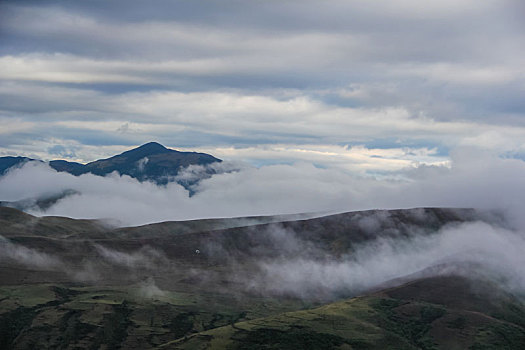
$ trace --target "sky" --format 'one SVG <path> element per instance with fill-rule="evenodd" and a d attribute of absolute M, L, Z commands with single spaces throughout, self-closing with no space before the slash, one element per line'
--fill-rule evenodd
<path fill-rule="evenodd" d="M 525 7 L 521 1 L 494 0 L 414 1 L 307 1 L 145 1 L 135 0 L 95 1 L 1 1 L 0 6 L 0 156 L 21 155 L 44 159 L 63 159 L 87 162 L 112 155 L 153 140 L 173 149 L 205 151 L 225 160 L 243 161 L 256 166 L 307 161 L 319 166 L 377 175 L 422 165 L 449 165 L 452 150 L 472 146 L 506 157 L 525 156 L 525 23 Z"/>
<path fill-rule="evenodd" d="M 117 219 L 123 224 L 139 224 L 174 219 L 427 206 L 477 207 L 519 210 L 525 197 L 525 88 L 525 3 L 510 0 L 374 1 L 188 1 L 92 0 L 88 1 L 2 0 L 0 4 L 0 156 L 19 155 L 46 160 L 57 159 L 85 162 L 108 157 L 153 140 L 173 149 L 206 152 L 224 160 L 222 171 L 196 184 L 194 197 L 175 183 L 163 188 L 113 174 L 105 178 L 59 174 L 42 164 L 26 166 L 0 178 L 0 200 L 12 201 L 72 190 L 76 192 L 40 214 Z M 190 177 L 207 169 L 186 169 L 184 173 Z"/>

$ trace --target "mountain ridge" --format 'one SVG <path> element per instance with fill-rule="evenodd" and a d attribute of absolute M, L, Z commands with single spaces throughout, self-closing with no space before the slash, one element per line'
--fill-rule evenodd
<path fill-rule="evenodd" d="M 67 172 L 73 175 L 77 176 L 88 173 L 100 176 L 104 176 L 116 171 L 121 175 L 127 175 L 142 181 L 152 181 L 160 185 L 166 184 L 176 176 L 177 176 L 180 170 L 191 165 L 200 165 L 204 166 L 209 164 L 222 162 L 222 160 L 206 153 L 194 152 L 183 152 L 167 148 L 156 142 L 149 142 L 138 147 L 123 152 L 108 158 L 100 159 L 85 164 L 63 160 L 52 160 L 48 162 L 49 166 L 59 172 Z M 5 175 L 9 169 L 15 166 L 19 166 L 26 162 L 34 161 L 43 162 L 42 160 L 19 156 L 8 156 L 4 157 L 0 157 L 0 176 Z M 187 188 L 193 184 L 184 182 L 181 184 Z"/>

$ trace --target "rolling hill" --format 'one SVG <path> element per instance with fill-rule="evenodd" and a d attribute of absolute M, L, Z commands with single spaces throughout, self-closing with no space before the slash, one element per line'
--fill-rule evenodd
<path fill-rule="evenodd" d="M 392 211 L 378 210 L 345 213 L 314 218 L 292 216 L 221 219 L 168 222 L 129 228 L 113 228 L 102 222 L 55 217 L 35 217 L 12 208 L 0 208 L 0 349 L 52 348 L 59 349 L 130 348 L 201 349 L 521 349 L 525 341 L 525 309 L 522 298 L 487 277 L 479 266 L 469 267 L 467 275 L 446 264 L 363 288 L 333 288 L 321 284 L 308 293 L 291 292 L 263 286 L 271 281 L 264 273 L 265 263 L 298 257 L 320 262 L 350 261 L 361 252 L 363 244 L 414 237 L 430 237 L 440 230 L 478 221 L 498 221 L 497 216 L 466 209 L 424 208 Z"/>

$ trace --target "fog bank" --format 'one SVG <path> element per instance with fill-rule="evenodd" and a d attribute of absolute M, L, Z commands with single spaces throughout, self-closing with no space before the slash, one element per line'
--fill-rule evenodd
<path fill-rule="evenodd" d="M 405 170 L 397 174 L 395 178 L 368 178 L 333 168 L 322 169 L 307 163 L 299 163 L 288 165 L 271 165 L 258 168 L 236 165 L 236 171 L 222 173 L 201 180 L 194 188 L 196 194 L 190 198 L 188 191 L 176 183 L 160 186 L 147 182 L 141 183 L 127 176 L 120 176 L 116 173 L 103 177 L 87 174 L 77 177 L 64 173 L 58 173 L 44 164 L 29 163 L 18 169 L 13 169 L 0 180 L 0 200 L 13 201 L 42 196 L 48 196 L 70 190 L 70 194 L 44 210 L 32 209 L 31 213 L 37 215 L 57 215 L 78 218 L 106 218 L 118 220 L 121 225 L 134 225 L 171 220 L 181 220 L 201 218 L 281 214 L 307 212 L 338 212 L 376 208 L 441 207 L 470 207 L 505 210 L 515 220 L 521 220 L 520 210 L 525 196 L 525 161 L 518 159 L 505 159 L 473 149 L 456 151 L 452 157 L 451 167 L 422 166 Z M 193 168 L 183 174 L 195 177 L 200 173 L 198 169 Z"/>

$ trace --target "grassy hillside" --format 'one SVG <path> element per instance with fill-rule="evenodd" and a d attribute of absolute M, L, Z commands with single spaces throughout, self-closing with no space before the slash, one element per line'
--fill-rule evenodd
<path fill-rule="evenodd" d="M 187 336 L 161 345 L 163 349 L 376 349 L 523 349 L 525 345 L 525 305 L 517 299 L 487 282 L 469 280 L 452 276 L 423 279 L 398 287 L 306 310 L 290 312 L 254 320 L 240 322 Z"/>
<path fill-rule="evenodd" d="M 430 236 L 443 227 L 454 227 L 469 221 L 498 219 L 469 209 L 445 209 L 433 208 L 385 211 L 376 210 L 340 214 L 308 219 L 296 216 L 220 219 L 162 223 L 129 228 L 113 228 L 96 221 L 53 217 L 38 218 L 11 208 L 0 209 L 0 349 L 126 349 L 131 348 L 202 349 L 519 349 L 524 347 L 525 310 L 521 298 L 486 280 L 440 274 L 445 268 L 431 269 L 373 286 L 358 297 L 352 287 L 342 290 L 320 285 L 308 294 L 283 292 L 265 287 L 264 263 L 306 257 L 314 262 L 351 262 L 364 243 L 380 240 Z"/>
<path fill-rule="evenodd" d="M 155 347 L 176 338 L 251 318 L 257 318 L 280 312 L 304 307 L 300 301 L 277 301 L 257 299 L 239 301 L 226 295 L 203 292 L 197 294 L 178 292 L 156 292 L 141 284 L 122 287 L 72 286 L 45 284 L 0 287 L 0 349 L 46 349 L 97 349 L 103 347 L 110 349 L 147 348 Z"/>
<path fill-rule="evenodd" d="M 197 293 L 169 292 L 147 295 L 143 284 L 123 287 L 72 286 L 43 284 L 35 285 L 4 286 L 0 288 L 0 349 L 52 348 L 56 349 L 135 348 L 182 349 L 522 349 L 525 344 L 525 305 L 513 296 L 484 281 L 472 281 L 452 275 L 422 279 L 397 287 L 316 307 L 299 300 L 247 297 L 241 299 L 211 291 Z"/>

